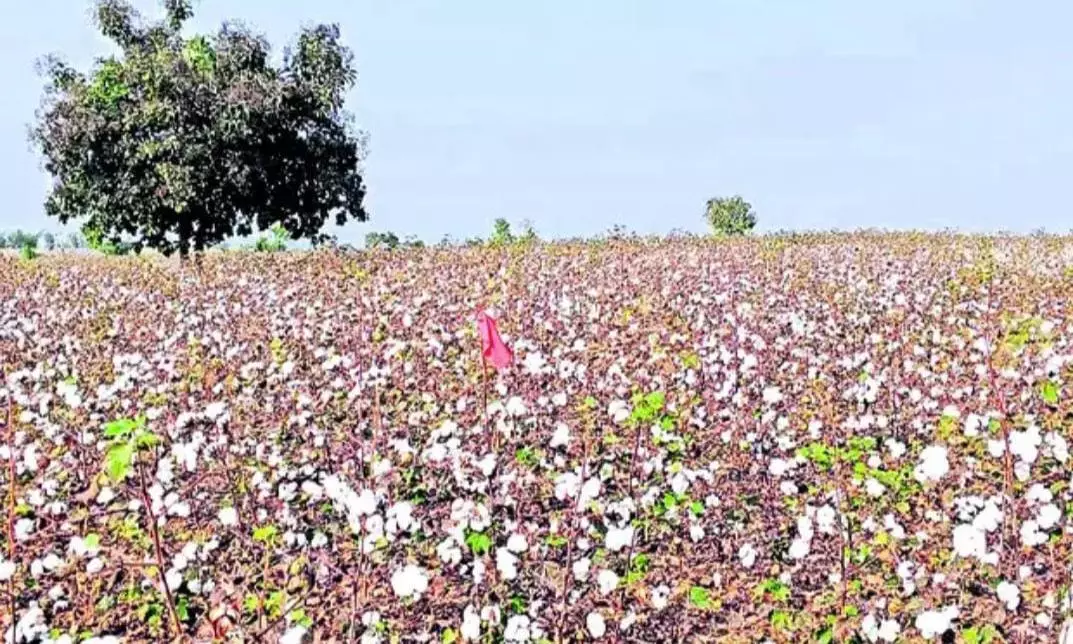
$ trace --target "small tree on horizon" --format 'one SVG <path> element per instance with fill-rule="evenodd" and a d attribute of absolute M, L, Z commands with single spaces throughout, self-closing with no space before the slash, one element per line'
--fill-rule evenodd
<path fill-rule="evenodd" d="M 54 182 L 45 202 L 46 213 L 64 223 L 79 221 L 86 238 L 117 245 L 127 240 L 136 251 L 148 246 L 167 254 L 203 250 L 232 237 L 246 237 L 279 224 L 291 239 L 317 243 L 327 222 L 366 221 L 363 178 L 364 136 L 355 130 L 343 103 L 357 76 L 351 51 L 341 43 L 337 25 L 319 25 L 302 30 L 278 67 L 272 64 L 270 47 L 264 37 L 236 24 L 225 24 L 214 34 L 185 37 L 181 30 L 193 15 L 192 0 L 162 0 L 166 16 L 160 21 L 146 24 L 127 0 L 96 0 L 95 19 L 100 32 L 119 47 L 120 54 L 100 58 L 86 74 L 51 56 L 42 65 L 47 84 L 32 137 Z"/>
<path fill-rule="evenodd" d="M 756 226 L 756 217 L 751 205 L 740 196 L 736 195 L 728 198 L 710 198 L 706 204 L 705 217 L 714 234 L 729 236 L 743 235 L 751 231 Z"/>

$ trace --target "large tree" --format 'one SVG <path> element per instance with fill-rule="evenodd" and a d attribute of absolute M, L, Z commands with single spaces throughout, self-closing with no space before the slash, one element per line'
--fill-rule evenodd
<path fill-rule="evenodd" d="M 707 201 L 705 211 L 705 217 L 714 232 L 719 235 L 742 235 L 752 230 L 756 224 L 756 217 L 751 205 L 740 196 L 736 195 L 728 198 L 712 198 Z"/>
<path fill-rule="evenodd" d="M 119 55 L 99 59 L 88 73 L 81 73 L 53 56 L 42 61 L 48 85 L 33 133 L 54 182 L 46 202 L 46 212 L 64 223 L 75 219 L 89 235 L 117 244 L 126 239 L 138 250 L 146 246 L 167 253 L 204 249 L 233 236 L 247 236 L 278 223 L 293 238 L 319 242 L 327 222 L 365 221 L 363 172 L 364 138 L 344 108 L 344 98 L 357 80 L 351 51 L 341 43 L 337 25 L 305 28 L 275 66 L 267 40 L 243 27 L 226 23 L 215 34 L 184 36 L 181 28 L 192 15 L 191 0 L 163 0 L 165 15 L 159 22 L 144 22 L 126 0 L 97 0 L 95 15 L 100 32 L 119 46 Z"/>

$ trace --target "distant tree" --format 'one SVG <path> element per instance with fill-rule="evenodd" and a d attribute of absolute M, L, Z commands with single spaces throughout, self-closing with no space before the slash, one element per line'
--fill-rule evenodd
<path fill-rule="evenodd" d="M 256 241 L 254 245 L 254 250 L 260 252 L 281 252 L 286 250 L 287 246 L 287 230 L 281 225 L 277 223 L 270 228 L 271 236 L 262 235 Z"/>
<path fill-rule="evenodd" d="M 382 248 L 392 250 L 398 248 L 401 242 L 396 234 L 390 231 L 382 233 L 373 231 L 368 233 L 365 237 L 365 247 L 372 249 Z"/>
<path fill-rule="evenodd" d="M 7 248 L 20 249 L 27 247 L 37 248 L 39 235 L 36 233 L 27 232 L 20 229 L 7 234 Z"/>
<path fill-rule="evenodd" d="M 87 247 L 85 238 L 79 232 L 72 232 L 65 238 L 64 246 L 71 249 L 82 249 Z"/>
<path fill-rule="evenodd" d="M 756 224 L 756 218 L 751 205 L 738 195 L 727 198 L 714 198 L 707 201 L 705 216 L 714 233 L 720 235 L 742 235 L 752 230 Z"/>
<path fill-rule="evenodd" d="M 498 218 L 494 221 L 492 234 L 489 239 L 489 243 L 494 246 L 498 246 L 510 244 L 515 241 L 514 236 L 512 232 L 510 223 L 505 218 Z"/>
<path fill-rule="evenodd" d="M 103 243 L 129 240 L 137 251 L 146 246 L 168 254 L 201 250 L 234 236 L 245 237 L 279 223 L 293 239 L 317 240 L 329 218 L 339 224 L 368 218 L 363 206 L 366 191 L 361 172 L 365 139 L 353 129 L 343 101 L 357 79 L 351 51 L 340 42 L 339 28 L 325 24 L 304 29 L 276 67 L 266 39 L 240 26 L 225 24 L 215 34 L 183 36 L 183 28 L 192 15 L 192 0 L 162 0 L 166 15 L 161 21 L 145 24 L 127 0 L 96 0 L 95 15 L 100 32 L 118 46 L 119 54 L 102 58 L 85 74 L 52 57 L 42 61 L 47 83 L 33 136 L 54 183 L 46 201 L 46 212 L 64 222 L 79 221 Z"/>
<path fill-rule="evenodd" d="M 38 236 L 39 245 L 43 248 L 48 251 L 55 249 L 56 245 L 56 240 L 54 234 L 50 232 L 44 231 Z"/>
<path fill-rule="evenodd" d="M 532 244 L 539 241 L 539 237 L 531 221 L 527 219 L 521 223 L 522 233 L 518 235 L 516 241 L 523 244 Z"/>
<path fill-rule="evenodd" d="M 425 243 L 414 235 L 408 235 L 403 242 L 403 245 L 408 248 L 425 248 Z"/>

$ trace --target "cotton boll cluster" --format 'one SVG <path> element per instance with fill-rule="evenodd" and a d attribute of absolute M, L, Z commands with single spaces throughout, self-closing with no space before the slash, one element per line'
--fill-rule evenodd
<path fill-rule="evenodd" d="M 919 481 L 924 482 L 941 480 L 950 470 L 950 466 L 948 458 L 948 450 L 942 446 L 933 445 L 926 448 L 921 452 L 918 464 L 914 470 L 914 477 Z"/>
<path fill-rule="evenodd" d="M 914 624 L 924 638 L 932 638 L 940 636 L 953 628 L 954 622 L 960 614 L 959 608 L 955 606 L 949 606 L 936 610 L 927 610 L 917 615 Z"/>

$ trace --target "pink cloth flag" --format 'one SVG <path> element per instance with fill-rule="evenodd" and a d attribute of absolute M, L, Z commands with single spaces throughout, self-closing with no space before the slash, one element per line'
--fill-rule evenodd
<path fill-rule="evenodd" d="M 482 358 L 485 362 L 489 362 L 498 369 L 509 367 L 513 360 L 513 354 L 511 350 L 503 341 L 499 334 L 495 320 L 482 309 L 478 311 L 477 318 L 478 332 L 480 336 L 482 348 Z"/>

